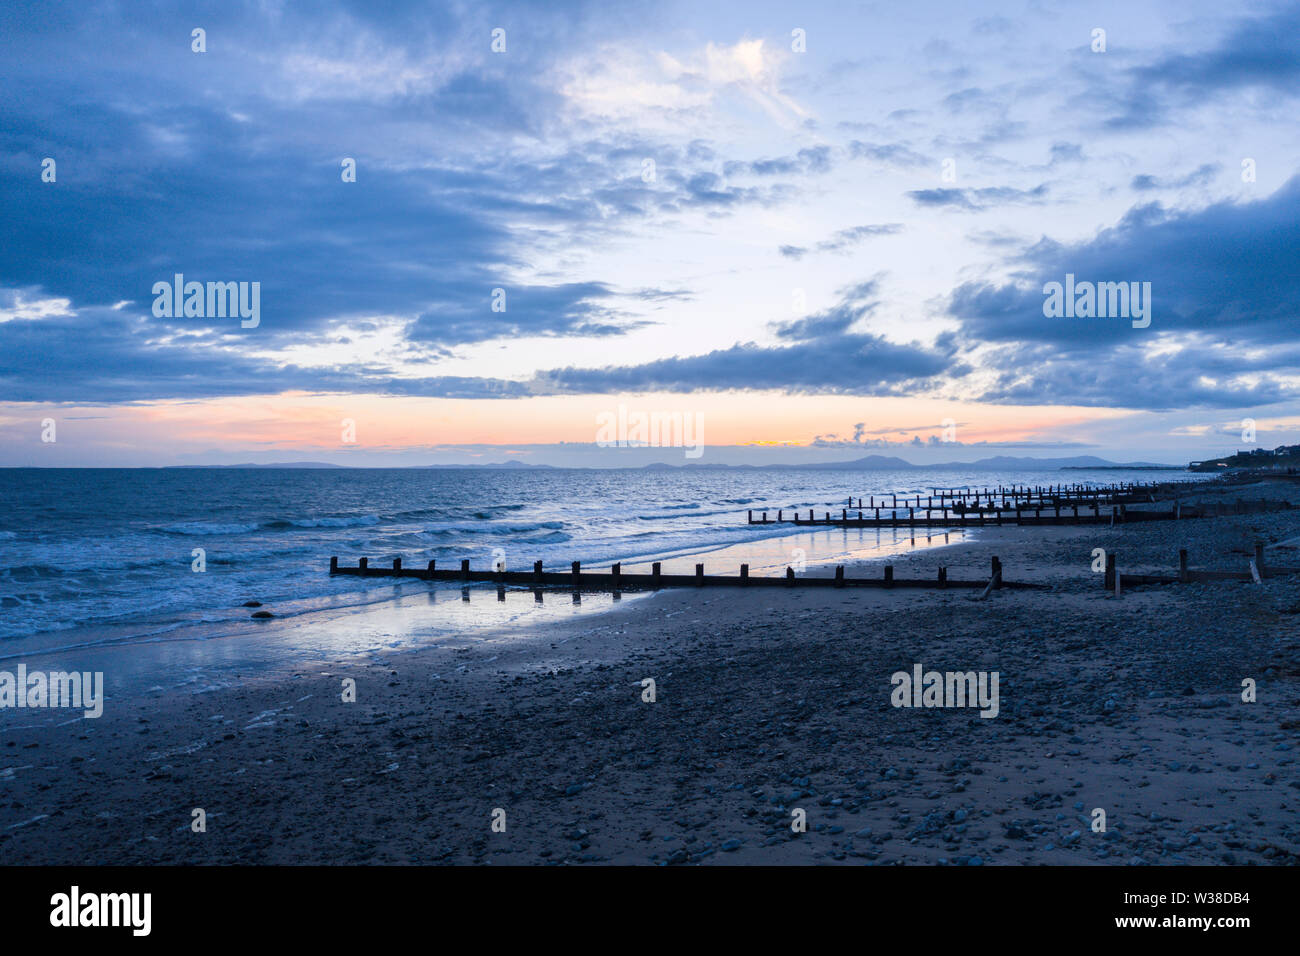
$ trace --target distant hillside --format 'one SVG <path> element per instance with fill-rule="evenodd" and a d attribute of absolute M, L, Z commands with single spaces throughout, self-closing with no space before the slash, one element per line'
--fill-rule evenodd
<path fill-rule="evenodd" d="M 225 469 L 336 469 L 346 467 L 330 463 L 320 462 L 287 462 L 283 463 L 262 464 L 248 463 L 226 465 L 212 464 L 163 466 L 168 469 L 178 468 L 185 469 L 202 468 Z"/>
<path fill-rule="evenodd" d="M 1035 470 L 1082 469 L 1156 469 L 1182 470 L 1181 466 L 1165 465 L 1143 462 L 1117 463 L 1093 456 L 1042 459 L 1023 457 L 999 456 L 968 462 L 952 462 L 918 465 L 898 457 L 872 455 L 845 461 L 798 464 L 744 465 L 735 466 L 694 463 L 679 465 L 656 463 L 643 466 L 649 469 L 708 468 L 786 469 L 795 470 L 890 470 L 895 469 L 1020 471 Z"/>
<path fill-rule="evenodd" d="M 1281 470 L 1300 468 L 1300 445 L 1279 446 L 1273 450 L 1259 449 L 1237 452 L 1232 456 L 1189 463 L 1189 470 L 1197 472 L 1221 472 L 1232 469 Z"/>

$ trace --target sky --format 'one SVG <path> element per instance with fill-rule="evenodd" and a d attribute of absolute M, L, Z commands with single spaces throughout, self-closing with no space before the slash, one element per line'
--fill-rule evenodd
<path fill-rule="evenodd" d="M 924 464 L 1008 455 L 1175 463 L 1300 440 L 1300 3 L 658 3 L 4 3 L 0 17 L 0 466 L 138 466 L 303 461 L 375 466 L 507 462 L 590 466 L 831 461 L 881 453 Z M 1045 286 L 1068 281 L 1149 289 L 1147 316 L 1047 315 Z M 258 284 L 256 321 L 211 308 L 203 294 L 178 315 L 158 283 Z"/>

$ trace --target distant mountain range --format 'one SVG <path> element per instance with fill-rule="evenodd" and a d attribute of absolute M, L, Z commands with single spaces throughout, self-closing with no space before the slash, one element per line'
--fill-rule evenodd
<path fill-rule="evenodd" d="M 903 469 L 955 470 L 1045 470 L 1068 469 L 1168 469 L 1183 470 L 1182 466 L 1174 466 L 1143 462 L 1117 463 L 1094 456 L 1042 459 L 1022 457 L 999 456 L 968 462 L 950 462 L 918 465 L 898 457 L 872 455 L 847 461 L 780 465 L 744 465 L 728 466 L 692 464 L 676 465 L 655 463 L 643 467 L 651 469 L 706 467 L 727 467 L 758 470 L 775 468 L 797 470 L 880 470 Z"/>
<path fill-rule="evenodd" d="M 898 457 L 871 455 L 846 461 L 796 464 L 734 465 L 691 462 L 683 464 L 653 463 L 642 466 L 646 470 L 706 469 L 765 470 L 775 469 L 848 471 L 917 469 L 938 470 L 979 470 L 998 471 L 1017 470 L 1106 469 L 1114 470 L 1137 469 L 1186 470 L 1182 467 L 1146 462 L 1117 463 L 1094 456 L 1041 459 L 1024 457 L 998 456 L 967 462 L 951 462 L 917 465 Z M 321 462 L 288 462 L 269 464 L 201 465 L 167 466 L 179 468 L 279 469 L 335 469 L 353 467 Z M 398 467 L 425 469 L 480 469 L 503 470 L 530 469 L 553 469 L 558 466 L 526 463 L 516 460 L 506 462 L 477 464 L 442 464 Z"/>

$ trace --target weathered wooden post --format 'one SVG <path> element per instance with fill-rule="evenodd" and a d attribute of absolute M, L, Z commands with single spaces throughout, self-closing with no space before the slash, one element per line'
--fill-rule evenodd
<path fill-rule="evenodd" d="M 576 588 L 580 586 L 581 577 L 580 570 L 580 561 L 573 561 L 571 566 L 573 585 Z"/>
<path fill-rule="evenodd" d="M 394 572 L 400 572 L 402 567 L 402 559 L 399 557 L 393 559 L 392 567 Z"/>
<path fill-rule="evenodd" d="M 997 556 L 993 556 L 991 560 L 991 578 L 994 588 L 1000 588 L 1002 583 L 1002 570 L 1000 560 Z"/>
<path fill-rule="evenodd" d="M 432 559 L 427 562 L 426 575 L 427 579 L 433 580 L 436 568 L 436 559 Z"/>
<path fill-rule="evenodd" d="M 1109 591 L 1115 590 L 1116 582 L 1116 552 L 1111 551 L 1106 554 L 1106 560 L 1104 580 L 1104 588 Z"/>
<path fill-rule="evenodd" d="M 540 560 L 536 560 L 533 565 L 533 571 L 535 579 L 539 582 L 541 582 L 543 575 L 543 562 Z"/>
<path fill-rule="evenodd" d="M 740 567 L 740 580 L 741 586 L 747 586 L 749 574 L 749 564 L 742 564 Z"/>
<path fill-rule="evenodd" d="M 783 519 L 783 510 L 779 510 L 778 513 L 778 517 L 777 521 L 782 523 Z"/>
<path fill-rule="evenodd" d="M 842 508 L 842 522 L 847 524 L 847 510 Z"/>
<path fill-rule="evenodd" d="M 890 588 L 894 587 L 893 578 L 893 573 L 894 569 L 892 565 L 886 565 L 884 568 L 884 581 L 885 587 Z"/>
<path fill-rule="evenodd" d="M 615 562 L 612 567 L 612 575 L 613 579 L 612 584 L 615 589 L 619 588 L 621 581 L 621 562 Z"/>
<path fill-rule="evenodd" d="M 365 576 L 368 571 L 368 557 L 363 557 L 359 559 L 359 572 L 361 576 Z"/>
<path fill-rule="evenodd" d="M 940 567 L 938 570 L 938 581 L 941 588 L 947 588 L 947 571 L 946 567 Z"/>
<path fill-rule="evenodd" d="M 661 568 L 661 562 L 654 562 L 652 565 L 652 587 L 657 590 L 660 586 Z"/>
<path fill-rule="evenodd" d="M 461 570 L 463 579 L 468 581 L 470 576 L 469 559 L 461 559 Z"/>
<path fill-rule="evenodd" d="M 844 587 L 844 567 L 841 565 L 835 567 L 835 586 L 840 588 Z"/>
<path fill-rule="evenodd" d="M 330 560 L 330 574 L 334 575 L 338 573 L 338 556 L 332 556 Z"/>
<path fill-rule="evenodd" d="M 786 575 L 786 586 L 793 586 L 795 579 L 795 573 L 792 567 L 787 566 Z"/>
<path fill-rule="evenodd" d="M 704 580 L 704 565 L 698 562 L 695 566 L 695 570 L 696 586 L 703 586 Z"/>
<path fill-rule="evenodd" d="M 1185 583 L 1189 581 L 1188 557 L 1188 553 L 1186 549 L 1179 549 L 1179 566 L 1178 577 L 1179 581 Z"/>
<path fill-rule="evenodd" d="M 748 515 L 747 524 L 753 524 L 753 509 L 748 510 Z"/>

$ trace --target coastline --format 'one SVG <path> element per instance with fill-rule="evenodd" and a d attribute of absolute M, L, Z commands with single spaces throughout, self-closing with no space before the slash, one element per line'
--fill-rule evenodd
<path fill-rule="evenodd" d="M 1088 569 L 1093 546 L 1118 551 L 1124 568 L 1169 567 L 1171 543 L 1191 547 L 1196 565 L 1240 567 L 1257 532 L 1295 556 L 1300 510 L 1111 528 L 1001 528 L 936 552 L 891 555 L 900 576 L 908 566 L 986 572 L 990 555 L 1000 555 L 1008 578 L 1050 584 L 1041 592 L 996 591 L 983 603 L 951 591 L 676 591 L 625 597 L 594 614 L 560 615 L 421 645 L 419 598 L 403 598 L 309 623 L 309 616 L 268 622 L 242 640 L 287 640 L 310 623 L 354 641 L 358 631 L 393 638 L 362 654 L 330 654 L 194 694 L 165 689 L 112 700 L 99 720 L 59 717 L 32 727 L 12 722 L 0 770 L 10 800 L 0 820 L 0 860 L 9 863 L 688 863 L 1294 863 L 1298 859 L 1294 707 L 1300 688 L 1300 579 L 1145 588 L 1113 599 Z M 890 673 L 914 665 L 1001 673 L 999 717 L 985 721 L 972 709 L 901 709 L 890 706 Z M 795 836 L 788 825 L 794 806 L 807 812 L 808 832 Z M 1258 681 L 1258 702 L 1239 701 L 1244 676 Z M 189 831 L 194 807 L 208 814 L 207 833 Z M 1092 833 L 1090 813 L 1107 809 L 1107 833 Z M 357 681 L 357 703 L 339 699 L 343 678 Z M 656 679 L 656 702 L 640 699 L 646 676 Z M 489 828 L 496 808 L 506 810 L 506 833 Z"/>

